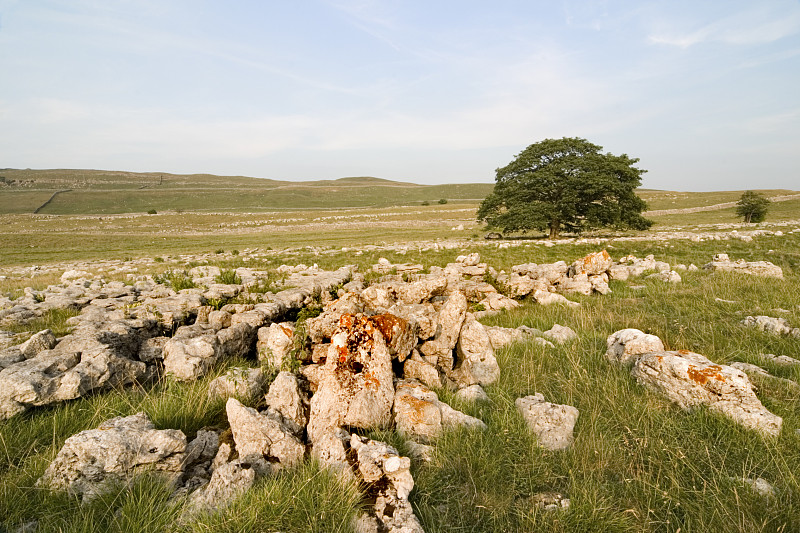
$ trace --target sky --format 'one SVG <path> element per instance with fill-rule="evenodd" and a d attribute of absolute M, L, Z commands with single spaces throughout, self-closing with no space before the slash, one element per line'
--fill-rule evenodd
<path fill-rule="evenodd" d="M 262 0 L 0 0 L 0 168 L 73 168 L 237 175 L 294 180 L 371 176 L 428 184 L 494 181 L 495 169 L 506 165 L 527 146 L 547 138 L 580 137 L 602 146 L 604 151 L 639 158 L 645 188 L 694 191 L 775 188 L 800 189 L 800 0 L 647 1 L 467 0 Z"/>

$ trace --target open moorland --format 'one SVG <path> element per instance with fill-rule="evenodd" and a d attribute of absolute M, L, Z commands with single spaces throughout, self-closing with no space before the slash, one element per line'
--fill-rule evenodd
<path fill-rule="evenodd" d="M 0 531 L 428 531 L 617 531 L 800 531 L 800 192 L 761 191 L 774 199 L 765 223 L 742 225 L 732 207 L 742 192 L 689 193 L 642 190 L 656 224 L 645 233 L 600 231 L 550 242 L 535 234 L 488 241 L 474 213 L 491 185 L 425 186 L 361 178 L 298 184 L 248 178 L 88 171 L 1 171 L 0 206 Z"/>

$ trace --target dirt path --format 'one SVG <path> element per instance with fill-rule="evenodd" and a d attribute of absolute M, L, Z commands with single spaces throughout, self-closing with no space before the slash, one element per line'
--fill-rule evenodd
<path fill-rule="evenodd" d="M 660 215 L 683 214 L 717 210 L 725 209 L 736 206 L 738 202 L 727 202 L 706 206 L 659 210 L 647 211 L 644 215 Z M 769 198 L 771 202 L 781 202 L 800 198 L 800 194 L 795 194 L 793 195 L 774 196 Z"/>

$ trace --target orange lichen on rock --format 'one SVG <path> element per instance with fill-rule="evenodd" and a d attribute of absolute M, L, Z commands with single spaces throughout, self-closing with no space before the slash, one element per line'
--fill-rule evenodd
<path fill-rule="evenodd" d="M 689 378 L 703 386 L 711 377 L 719 381 L 725 381 L 724 377 L 720 374 L 721 366 L 717 365 L 711 365 L 702 369 L 698 369 L 696 366 L 690 365 L 687 370 Z"/>
<path fill-rule="evenodd" d="M 372 316 L 368 318 L 368 321 L 374 325 L 382 334 L 386 343 L 390 344 L 396 334 L 403 332 L 407 326 L 407 321 L 404 319 L 389 313 L 384 313 L 384 314 Z"/>

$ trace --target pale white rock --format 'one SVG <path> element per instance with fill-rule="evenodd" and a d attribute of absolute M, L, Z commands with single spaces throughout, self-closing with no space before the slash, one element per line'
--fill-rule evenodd
<path fill-rule="evenodd" d="M 731 478 L 741 482 L 753 490 L 753 491 L 766 498 L 773 498 L 776 496 L 776 492 L 772 484 L 771 484 L 766 480 L 760 477 L 754 478 L 739 478 L 741 479 Z"/>
<path fill-rule="evenodd" d="M 498 311 L 508 309 L 514 309 L 520 306 L 521 304 L 515 300 L 506 296 L 496 292 L 492 292 L 487 294 L 485 298 L 479 302 L 479 305 L 483 305 L 486 310 L 493 311 Z"/>
<path fill-rule="evenodd" d="M 787 320 L 783 318 L 776 318 L 765 316 L 747 316 L 741 323 L 748 327 L 752 327 L 765 332 L 776 335 L 789 335 L 800 338 L 800 328 L 792 328 Z"/>
<path fill-rule="evenodd" d="M 271 410 L 280 414 L 285 425 L 290 428 L 295 435 L 301 435 L 308 421 L 308 401 L 301 390 L 299 382 L 296 376 L 289 372 L 284 371 L 279 373 L 271 384 L 265 399 L 266 404 Z"/>
<path fill-rule="evenodd" d="M 19 350 L 23 356 L 27 359 L 34 357 L 41 352 L 55 348 L 58 341 L 53 333 L 49 328 L 33 335 L 26 341 L 19 346 Z"/>
<path fill-rule="evenodd" d="M 771 262 L 765 261 L 748 262 L 743 260 L 729 261 L 727 254 L 717 254 L 710 263 L 703 266 L 704 269 L 712 271 L 722 271 L 742 273 L 764 277 L 771 277 L 783 279 L 783 272 L 781 268 Z"/>
<path fill-rule="evenodd" d="M 266 386 L 266 378 L 260 368 L 254 368 L 234 367 L 227 371 L 226 374 L 216 378 L 209 383 L 208 392 L 209 398 L 214 399 L 219 398 L 226 399 L 230 397 L 234 397 L 242 399 L 246 401 L 251 401 L 261 396 Z"/>
<path fill-rule="evenodd" d="M 526 334 L 518 328 L 506 328 L 499 326 L 485 326 L 491 342 L 494 349 L 497 350 L 511 343 L 523 340 L 526 338 Z"/>
<path fill-rule="evenodd" d="M 442 367 L 447 370 L 452 369 L 453 360 L 452 351 L 456 346 L 462 326 L 466 317 L 468 304 L 465 296 L 460 292 L 453 292 L 442 307 L 437 318 L 437 333 L 433 339 L 420 345 L 419 350 L 423 355 L 438 358 Z"/>
<path fill-rule="evenodd" d="M 537 437 L 541 446 L 550 450 L 563 450 L 569 447 L 574 440 L 574 427 L 579 415 L 578 409 L 572 406 L 551 403 L 545 401 L 541 392 L 537 394 L 516 399 L 515 404 L 529 427 Z"/>
<path fill-rule="evenodd" d="M 489 402 L 490 399 L 484 390 L 480 385 L 476 384 L 458 390 L 455 395 L 460 400 L 471 403 L 482 402 Z"/>
<path fill-rule="evenodd" d="M 246 322 L 238 322 L 229 327 L 218 331 L 216 335 L 219 342 L 221 353 L 221 357 L 246 357 L 251 351 L 256 341 L 257 329 Z"/>
<path fill-rule="evenodd" d="M 451 373 L 446 370 L 447 375 L 461 388 L 475 384 L 486 385 L 493 383 L 499 378 L 500 372 L 489 335 L 484 326 L 477 321 L 472 315 L 468 313 L 461 330 L 456 348 L 457 356 L 457 361 Z"/>
<path fill-rule="evenodd" d="M 605 355 L 608 360 L 612 362 L 627 365 L 631 363 L 642 354 L 664 351 L 664 345 L 660 338 L 654 335 L 647 334 L 637 329 L 630 328 L 617 331 L 607 338 L 607 350 Z"/>
<path fill-rule="evenodd" d="M 414 354 L 405 361 L 403 365 L 403 374 L 406 379 L 416 379 L 430 388 L 435 388 L 442 387 L 443 385 L 438 369 L 432 364 L 423 359 L 415 350 Z"/>
<path fill-rule="evenodd" d="M 534 294 L 534 298 L 536 302 L 542 305 L 561 304 L 567 305 L 572 307 L 576 307 L 580 305 L 578 302 L 573 302 L 569 300 L 562 295 L 542 290 L 537 290 Z"/>
<path fill-rule="evenodd" d="M 161 475 L 170 482 L 175 482 L 182 473 L 182 466 L 187 443 L 185 435 L 176 429 L 157 430 L 144 412 L 131 416 L 114 418 L 103 423 L 96 429 L 83 431 L 67 439 L 56 457 L 37 482 L 37 486 L 63 490 L 81 497 L 86 501 L 104 493 L 118 483 L 130 482 L 136 474 L 151 473 Z"/>
<path fill-rule="evenodd" d="M 190 495 L 187 504 L 185 511 L 187 518 L 200 513 L 209 513 L 225 507 L 252 487 L 257 477 L 257 468 L 252 461 L 239 458 L 220 465 L 214 472 L 209 482 L 204 486 Z"/>
<path fill-rule="evenodd" d="M 256 350 L 260 361 L 267 361 L 269 365 L 275 368 L 279 368 L 284 359 L 288 357 L 293 347 L 294 339 L 294 325 L 288 321 L 281 323 L 273 323 L 269 326 L 259 328 L 257 334 Z"/>
<path fill-rule="evenodd" d="M 87 278 L 91 277 L 91 274 L 85 271 L 72 269 L 66 271 L 61 275 L 60 280 L 63 283 L 69 282 L 78 279 L 83 278 Z"/>
<path fill-rule="evenodd" d="M 425 443 L 435 440 L 443 430 L 462 426 L 485 430 L 486 425 L 478 419 L 456 410 L 438 399 L 438 395 L 427 387 L 412 380 L 401 380 L 397 382 L 393 409 L 396 426 L 399 432 L 406 436 Z"/>
<path fill-rule="evenodd" d="M 579 337 L 576 332 L 567 326 L 562 326 L 558 324 L 554 324 L 550 330 L 545 331 L 542 335 L 546 338 L 556 343 L 561 344 L 575 340 Z"/>
<path fill-rule="evenodd" d="M 774 354 L 761 354 L 761 357 L 773 363 L 777 364 L 781 366 L 789 366 L 800 365 L 800 360 L 788 356 L 782 355 L 779 356 Z"/>
<path fill-rule="evenodd" d="M 226 410 L 236 448 L 241 458 L 247 459 L 252 457 L 268 460 L 273 466 L 287 468 L 299 465 L 302 461 L 305 453 L 305 447 L 282 421 L 247 407 L 234 398 L 229 398 L 226 404 Z"/>
<path fill-rule="evenodd" d="M 223 353 L 219 340 L 213 332 L 209 331 L 199 336 L 186 338 L 173 338 L 166 342 L 163 348 L 163 358 L 165 371 L 180 381 L 188 381 L 197 379 L 206 374 L 215 363 L 222 357 Z"/>
<path fill-rule="evenodd" d="M 232 314 L 226 311 L 220 310 L 213 310 L 208 313 L 207 321 L 210 327 L 215 330 L 219 330 L 225 328 L 230 327 L 231 325 Z"/>
<path fill-rule="evenodd" d="M 703 404 L 711 410 L 722 414 L 743 426 L 758 431 L 767 436 L 778 436 L 783 420 L 769 411 L 763 406 L 755 394 L 752 384 L 745 373 L 729 366 L 715 364 L 702 355 L 685 350 L 650 353 L 640 356 L 633 366 L 632 373 L 639 383 L 661 394 L 682 408 L 687 410 Z"/>
<path fill-rule="evenodd" d="M 680 276 L 677 272 L 673 270 L 674 271 L 661 271 L 647 276 L 646 279 L 655 279 L 667 283 L 680 283 L 682 280 Z"/>
<path fill-rule="evenodd" d="M 339 319 L 346 314 L 353 315 L 366 312 L 372 308 L 361 295 L 356 293 L 348 292 L 341 297 L 325 305 L 322 313 L 318 316 L 314 318 L 309 318 L 306 322 L 308 333 L 313 343 L 321 343 L 331 338 L 338 326 Z"/>
<path fill-rule="evenodd" d="M 436 334 L 438 323 L 438 314 L 433 304 L 429 303 L 411 304 L 396 303 L 387 310 L 387 313 L 400 317 L 409 322 L 413 326 L 415 323 L 418 338 L 421 340 L 428 340 Z"/>
<path fill-rule="evenodd" d="M 413 478 L 410 472 L 410 459 L 399 455 L 396 449 L 382 442 L 351 435 L 350 446 L 355 455 L 355 471 L 358 477 L 371 487 L 376 487 L 375 502 L 372 509 L 382 530 L 397 533 L 424 533 L 408 499 L 410 493 L 414 486 Z"/>
<path fill-rule="evenodd" d="M 477 266 L 480 262 L 480 254 L 476 252 L 469 254 L 465 256 L 461 256 L 457 257 L 456 261 L 466 266 Z"/>

